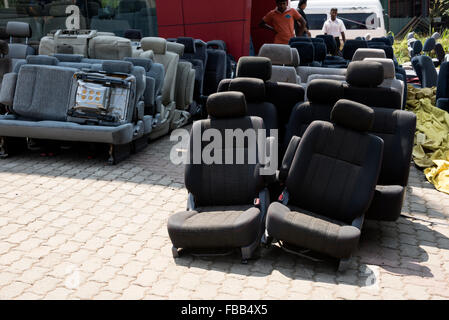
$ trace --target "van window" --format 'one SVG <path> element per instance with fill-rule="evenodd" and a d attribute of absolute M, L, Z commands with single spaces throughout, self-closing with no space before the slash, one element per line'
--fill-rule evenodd
<path fill-rule="evenodd" d="M 346 29 L 350 30 L 359 29 L 375 29 L 379 27 L 379 22 L 376 13 L 338 13 L 338 17 L 344 22 Z"/>
<path fill-rule="evenodd" d="M 7 0 L 0 0 L 0 28 L 5 28 L 8 21 L 21 21 L 29 23 L 32 29 L 32 40 L 39 40 L 44 36 L 58 29 L 94 29 L 101 31 L 113 32 L 119 36 L 123 36 L 126 29 L 137 29 L 141 30 L 143 36 L 157 36 L 157 26 L 156 7 L 155 0 Z"/>
<path fill-rule="evenodd" d="M 324 23 L 327 19 L 327 15 L 325 14 L 307 14 L 308 25 L 310 30 L 321 30 L 324 24 Z"/>

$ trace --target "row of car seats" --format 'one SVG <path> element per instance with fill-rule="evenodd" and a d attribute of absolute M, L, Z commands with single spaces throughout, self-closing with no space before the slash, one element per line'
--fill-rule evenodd
<path fill-rule="evenodd" d="M 324 79 L 312 80 L 307 91 L 308 101 L 303 103 L 302 87 L 295 84 L 271 82 L 271 61 L 263 57 L 244 57 L 239 60 L 236 79 L 222 80 L 218 93 L 209 97 L 207 104 L 209 119 L 196 122 L 192 128 L 190 148 L 193 144 L 193 132 L 213 128 L 223 131 L 227 129 L 279 129 L 283 146 L 280 152 L 282 161 L 276 178 L 258 175 L 261 164 L 217 165 L 188 164 L 186 168 L 186 186 L 189 192 L 188 210 L 174 215 L 168 220 L 168 231 L 173 244 L 173 253 L 176 258 L 180 249 L 240 248 L 243 260 L 250 258 L 262 240 L 268 244 L 274 238 L 287 250 L 294 249 L 303 253 L 311 249 L 339 259 L 347 259 L 357 246 L 364 218 L 393 221 L 400 215 L 408 178 L 416 121 L 415 114 L 401 110 L 402 101 L 400 92 L 390 87 L 380 87 L 384 80 L 384 66 L 379 61 L 358 61 L 349 63 L 344 82 Z M 279 93 L 286 89 L 293 95 L 296 91 L 296 103 L 285 103 Z M 248 144 L 234 146 L 248 151 Z M 268 145 L 272 139 L 269 134 Z"/>

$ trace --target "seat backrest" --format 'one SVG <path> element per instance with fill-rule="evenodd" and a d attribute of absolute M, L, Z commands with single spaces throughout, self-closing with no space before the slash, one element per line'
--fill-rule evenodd
<path fill-rule="evenodd" d="M 300 66 L 296 68 L 297 73 L 300 77 L 302 83 L 307 83 L 310 76 L 315 74 L 332 75 L 343 75 L 343 77 L 346 73 L 346 69 L 344 68 L 336 68 L 314 67 L 304 66 Z"/>
<path fill-rule="evenodd" d="M 263 122 L 261 118 L 248 116 L 245 98 L 242 92 L 224 92 L 213 94 L 209 96 L 206 104 L 209 118 L 194 122 L 191 131 L 188 152 L 189 163 L 185 168 L 185 184 L 188 191 L 193 195 L 196 206 L 221 205 L 238 205 L 251 204 L 264 185 L 260 175 L 257 154 L 254 160 L 249 162 L 250 147 L 254 147 L 256 142 L 251 142 L 246 139 L 235 139 L 231 146 L 225 143 L 225 130 L 233 130 L 240 129 L 244 131 L 253 129 L 255 134 L 258 130 L 263 129 Z M 214 163 L 210 164 L 202 163 L 201 155 L 208 143 L 201 140 L 202 134 L 209 129 L 214 129 L 221 133 L 222 139 L 221 143 L 215 143 L 214 155 L 216 160 L 218 158 L 221 164 Z M 244 156 L 243 164 L 236 164 L 235 159 L 237 151 L 242 152 Z M 229 155 L 232 151 L 234 164 L 225 164 L 225 154 Z M 201 146 L 200 150 L 195 150 L 195 145 Z M 198 154 L 201 158 L 194 159 Z"/>
<path fill-rule="evenodd" d="M 443 46 L 442 47 L 441 43 L 436 43 L 435 46 L 434 50 L 438 60 L 440 64 L 444 61 L 445 53 Z"/>
<path fill-rule="evenodd" d="M 366 58 L 386 58 L 385 51 L 381 49 L 367 48 L 360 48 L 355 51 L 355 52 L 353 56 L 352 61 L 360 61 L 365 59 Z"/>
<path fill-rule="evenodd" d="M 380 169 L 383 149 L 383 141 L 378 137 L 367 133 L 372 127 L 374 119 L 374 113 L 372 109 L 361 104 L 346 100 L 338 100 L 331 112 L 331 122 L 315 121 L 307 128 L 299 144 L 286 180 L 286 187 L 289 192 L 289 203 L 311 212 L 336 220 L 349 223 L 366 212 L 373 196 Z"/>
<path fill-rule="evenodd" d="M 347 40 L 344 45 L 342 53 L 344 59 L 351 61 L 356 50 L 360 48 L 368 48 L 368 46 L 367 41 L 361 40 Z"/>
<path fill-rule="evenodd" d="M 294 136 L 302 137 L 308 126 L 315 120 L 329 121 L 332 108 L 337 101 L 343 98 L 344 94 L 344 89 L 340 81 L 325 79 L 314 79 L 309 83 L 307 90 L 307 101 L 294 107 L 292 111 L 288 122 L 285 136 L 283 142 L 281 153 L 286 150 L 291 139 Z"/>
<path fill-rule="evenodd" d="M 165 74 L 164 83 L 162 89 L 162 96 L 163 104 L 167 105 L 174 101 L 175 97 L 175 85 L 176 81 L 177 67 L 179 59 L 179 55 L 175 53 L 167 51 L 167 42 L 165 39 L 156 37 L 144 37 L 141 41 L 141 46 L 144 51 L 141 55 L 141 57 L 145 58 L 147 54 L 146 51 L 152 51 L 154 55 L 154 61 L 163 65 L 165 70 Z"/>
<path fill-rule="evenodd" d="M 412 65 L 416 72 L 420 80 L 422 87 L 432 87 L 437 85 L 438 75 L 432 60 L 429 56 L 422 55 L 420 56 L 416 56 L 412 58 Z"/>
<path fill-rule="evenodd" d="M 319 41 L 313 41 L 314 51 L 314 61 L 322 62 L 325 60 L 327 53 L 327 48 L 324 42 Z M 319 40 L 318 39 L 315 39 L 315 40 Z M 323 39 L 319 39 L 320 40 L 322 40 Z"/>
<path fill-rule="evenodd" d="M 125 38 L 113 36 L 105 36 L 101 35 L 93 38 L 89 41 L 89 45 L 88 50 L 89 58 L 95 59 L 114 60 L 120 60 L 126 57 L 132 57 L 132 48 L 131 41 Z"/>
<path fill-rule="evenodd" d="M 315 54 L 314 47 L 312 42 L 292 42 L 290 46 L 298 51 L 298 53 L 300 57 L 300 65 L 302 66 L 306 66 L 313 62 Z"/>
<path fill-rule="evenodd" d="M 249 116 L 256 116 L 262 118 L 264 122 L 265 129 L 269 130 L 274 129 L 278 129 L 278 123 L 276 107 L 271 103 L 267 101 L 265 89 L 265 84 L 262 80 L 253 78 L 236 78 L 234 79 L 227 79 L 221 82 L 218 88 L 218 92 L 236 91 L 244 94 L 247 105 L 247 112 Z"/>
<path fill-rule="evenodd" d="M 436 99 L 443 98 L 449 98 L 449 62 L 443 62 L 440 67 L 440 69 L 438 79 L 437 90 L 436 95 Z"/>
<path fill-rule="evenodd" d="M 330 35 L 317 35 L 316 38 L 320 38 L 324 40 L 326 45 L 327 51 L 327 53 L 332 54 L 334 54 L 337 48 L 337 46 L 334 37 Z"/>
<path fill-rule="evenodd" d="M 394 59 L 394 52 L 393 48 L 382 43 L 383 44 L 378 44 L 374 43 L 370 45 L 369 48 L 376 49 L 380 49 L 384 51 L 386 56 L 386 58 L 393 59 Z"/>
<path fill-rule="evenodd" d="M 312 42 L 311 38 L 307 37 L 294 37 L 290 38 L 290 39 L 288 44 L 290 45 L 295 42 Z"/>
<path fill-rule="evenodd" d="M 383 67 L 384 71 L 384 81 L 379 85 L 380 87 L 391 88 L 389 87 L 396 89 L 401 95 L 401 99 L 403 100 L 404 91 L 404 87 L 405 85 L 403 81 L 397 79 L 396 76 L 395 66 L 392 60 L 391 59 L 381 58 L 366 58 L 362 61 L 372 61 L 381 63 Z"/>
<path fill-rule="evenodd" d="M 376 42 L 381 42 L 388 46 L 391 46 L 392 45 L 390 41 L 391 40 L 386 37 L 377 37 L 373 38 L 369 41 Z"/>
<path fill-rule="evenodd" d="M 11 58 L 7 57 L 7 56 L 9 49 L 8 43 L 2 40 L 0 40 L 0 85 L 4 75 L 12 71 L 12 63 Z"/>
<path fill-rule="evenodd" d="M 203 94 L 207 96 L 213 93 L 216 93 L 219 85 L 220 81 L 226 78 L 227 68 L 227 56 L 225 51 L 221 49 L 207 49 L 207 62 L 204 81 L 203 88 Z"/>
<path fill-rule="evenodd" d="M 73 76 L 77 69 L 65 67 L 45 65 L 32 65 L 25 64 L 20 69 L 18 74 L 13 106 L 14 112 L 23 117 L 38 120 L 46 120 L 65 121 L 67 118 L 67 111 L 70 106 L 70 102 L 74 100 L 76 82 Z M 48 99 L 49 95 L 53 98 Z M 60 94 L 53 94 L 57 92 Z"/>
<path fill-rule="evenodd" d="M 423 51 L 427 53 L 428 54 L 433 50 L 434 50 L 436 43 L 436 39 L 432 37 L 430 37 L 424 42 Z"/>
<path fill-rule="evenodd" d="M 380 62 L 374 61 L 363 61 L 354 61 L 349 64 L 346 74 L 346 80 L 347 84 L 343 84 L 345 91 L 345 99 L 354 101 L 368 105 L 370 107 L 380 107 L 396 109 L 401 109 L 402 104 L 401 93 L 396 89 L 389 87 L 383 87 L 379 86 L 384 82 L 384 66 Z"/>
<path fill-rule="evenodd" d="M 422 50 L 423 50 L 423 46 L 421 41 L 419 40 L 414 40 L 412 46 L 413 52 L 413 56 L 415 56 L 421 54 Z"/>

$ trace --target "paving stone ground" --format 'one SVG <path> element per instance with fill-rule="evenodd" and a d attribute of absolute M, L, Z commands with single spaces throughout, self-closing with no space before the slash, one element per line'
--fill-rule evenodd
<path fill-rule="evenodd" d="M 170 147 L 174 144 L 166 137 L 150 144 L 146 149 L 115 166 L 109 166 L 101 159 L 88 160 L 86 154 L 68 151 L 53 158 L 46 158 L 27 152 L 0 161 L 0 299 L 15 299 L 449 299 L 449 196 L 438 192 L 425 179 L 423 174 L 412 165 L 403 214 L 413 218 L 402 217 L 396 222 L 366 222 L 358 250 L 352 259 L 351 267 L 343 274 L 336 272 L 331 264 L 315 263 L 284 252 L 277 247 L 261 250 L 259 259 L 242 266 L 238 254 L 224 257 L 202 258 L 185 255 L 174 261 L 171 254 L 171 246 L 166 227 L 168 217 L 186 206 L 187 193 L 183 185 L 183 167 L 173 165 L 169 160 Z"/>

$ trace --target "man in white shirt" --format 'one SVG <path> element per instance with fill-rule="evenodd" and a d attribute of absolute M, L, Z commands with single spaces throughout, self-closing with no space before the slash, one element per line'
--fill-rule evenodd
<path fill-rule="evenodd" d="M 341 36 L 344 44 L 346 40 L 345 35 L 346 28 L 345 27 L 344 22 L 340 19 L 337 18 L 338 9 L 336 8 L 332 8 L 330 12 L 330 14 L 331 18 L 326 21 L 325 22 L 323 26 L 322 31 L 324 34 L 328 34 L 333 36 L 335 39 L 337 47 L 337 51 L 336 54 L 340 54 L 340 45 L 341 47 L 340 38 L 340 34 Z"/>

